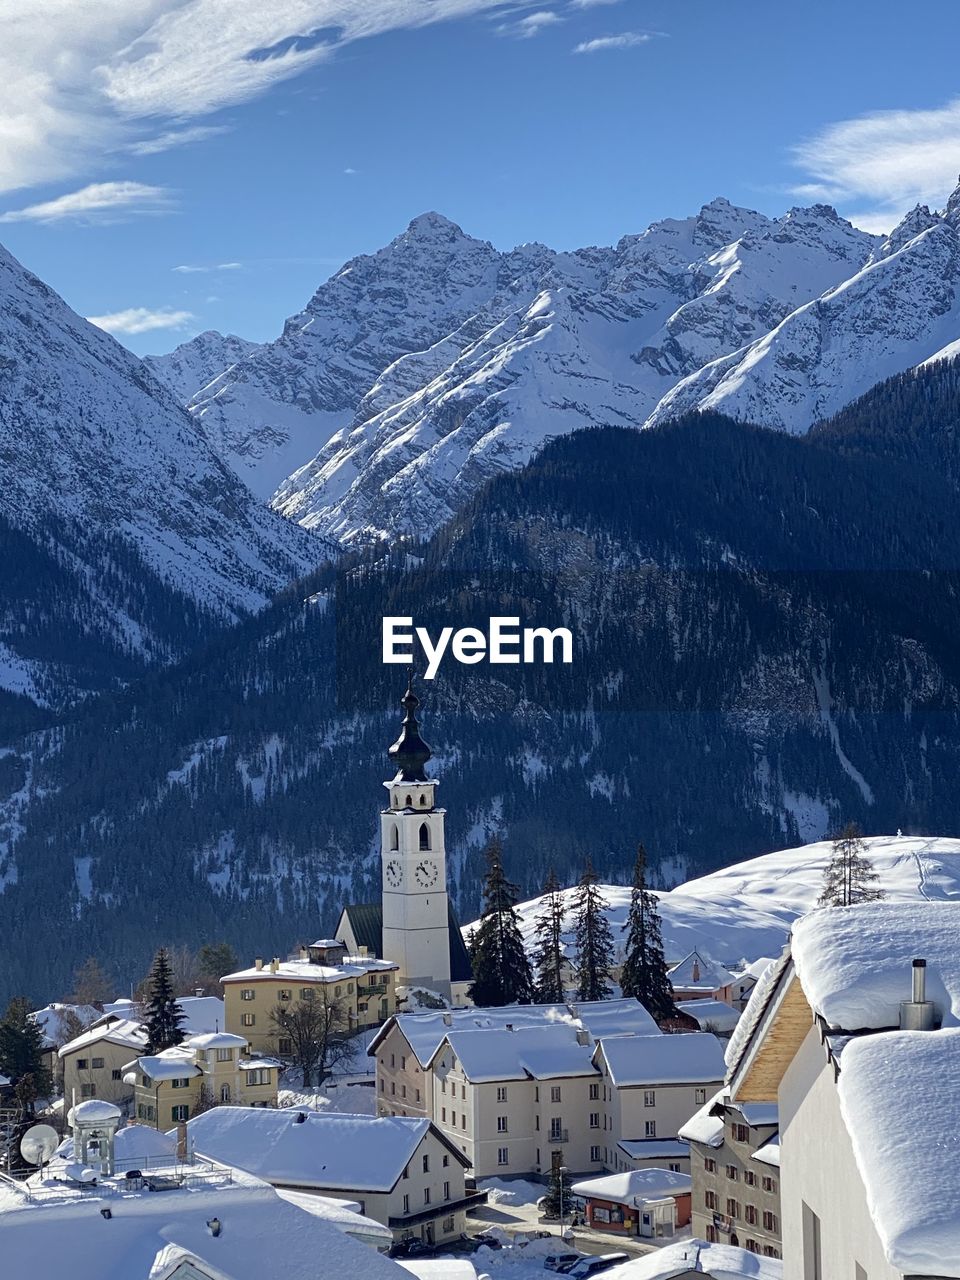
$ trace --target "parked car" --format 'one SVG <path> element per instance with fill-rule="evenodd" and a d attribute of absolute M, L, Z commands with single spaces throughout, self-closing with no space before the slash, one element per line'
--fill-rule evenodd
<path fill-rule="evenodd" d="M 578 1252 L 572 1251 L 555 1254 L 546 1258 L 544 1262 L 545 1269 L 560 1273 L 566 1273 L 584 1257 Z"/>
<path fill-rule="evenodd" d="M 622 1251 L 618 1251 L 602 1255 L 583 1258 L 566 1273 L 574 1280 L 585 1280 L 603 1272 L 615 1266 L 630 1260 L 630 1255 Z"/>

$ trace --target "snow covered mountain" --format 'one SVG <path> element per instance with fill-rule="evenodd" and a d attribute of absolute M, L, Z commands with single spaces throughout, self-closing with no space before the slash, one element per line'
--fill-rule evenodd
<path fill-rule="evenodd" d="M 191 608 L 222 623 L 261 607 L 270 595 L 323 559 L 324 546 L 261 505 L 209 446 L 202 428 L 136 358 L 105 333 L 74 313 L 53 291 L 0 248 L 0 422 L 3 428 L 3 484 L 0 490 L 0 522 L 21 541 L 18 557 L 28 556 L 50 574 L 46 598 L 33 600 L 34 584 L 14 560 L 2 564 L 4 612 L 0 634 L 0 685 L 39 699 L 50 663 L 69 665 L 72 655 L 52 652 L 62 635 L 63 617 L 51 626 L 51 615 L 70 595 L 77 638 L 109 633 L 109 649 L 149 660 L 177 653 L 174 620 Z"/>
<path fill-rule="evenodd" d="M 373 541 L 395 531 L 427 535 L 464 504 L 491 474 L 521 466 L 551 437 L 592 425 L 640 425 L 679 380 L 766 334 L 801 305 L 856 273 L 880 244 L 820 204 L 771 219 L 718 198 L 688 219 L 667 219 L 610 247 L 559 253 L 534 243 L 503 254 L 436 214 L 424 214 L 379 253 L 354 259 L 319 289 L 303 312 L 288 321 L 280 338 L 250 353 L 190 397 L 190 406 L 223 456 L 253 488 L 288 517 L 346 543 Z"/>
<path fill-rule="evenodd" d="M 231 368 L 240 360 L 258 350 L 260 345 L 232 334 L 223 335 L 213 330 L 206 330 L 168 353 L 144 358 L 144 362 L 158 380 L 170 389 L 181 403 L 187 403 L 199 389 L 204 388 L 208 383 Z"/>
<path fill-rule="evenodd" d="M 908 214 L 858 273 L 795 311 L 754 342 L 693 372 L 666 395 L 648 420 L 649 425 L 691 409 L 711 408 L 735 417 L 802 433 L 818 420 L 830 416 L 881 380 L 933 359 L 956 356 L 960 331 L 960 187 L 940 215 L 921 205 Z"/>
<path fill-rule="evenodd" d="M 667 963 L 676 963 L 696 948 L 702 956 L 724 966 L 778 956 L 795 920 L 815 907 L 833 847 L 829 839 L 745 860 L 658 894 Z M 865 839 L 866 854 L 877 872 L 887 899 L 892 902 L 953 901 L 960 899 L 960 839 L 940 837 L 878 836 Z M 631 891 L 622 885 L 603 885 L 601 889 L 615 944 L 622 946 Z M 517 909 L 528 948 L 533 946 L 535 918 L 542 911 L 543 899 L 538 897 L 520 904 Z M 567 919 L 566 948 L 572 954 L 572 911 L 575 888 L 564 891 Z"/>

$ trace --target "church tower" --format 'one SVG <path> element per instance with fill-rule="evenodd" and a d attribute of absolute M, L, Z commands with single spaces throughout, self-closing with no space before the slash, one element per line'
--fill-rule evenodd
<path fill-rule="evenodd" d="M 381 812 L 383 956 L 400 964 L 400 984 L 425 987 L 449 998 L 451 991 L 451 952 L 444 827 L 445 810 L 435 807 L 436 780 L 428 778 L 425 767 L 432 753 L 421 737 L 415 713 L 419 703 L 412 686 L 412 674 L 401 704 L 405 712 L 400 735 L 387 754 L 397 770 L 395 777 L 384 784 L 389 796 L 388 807 Z"/>

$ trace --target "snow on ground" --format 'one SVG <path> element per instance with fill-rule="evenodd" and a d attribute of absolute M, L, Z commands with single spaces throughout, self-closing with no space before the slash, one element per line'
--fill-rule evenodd
<path fill-rule="evenodd" d="M 522 1179 L 506 1180 L 495 1177 L 478 1181 L 478 1189 L 488 1191 L 488 1203 L 498 1205 L 518 1206 L 524 1204 L 535 1205 L 537 1201 L 547 1193 L 547 1188 L 541 1183 L 530 1182 Z"/>
<path fill-rule="evenodd" d="M 278 1095 L 278 1105 L 282 1108 L 296 1108 L 323 1111 L 329 1114 L 353 1114 L 376 1115 L 376 1095 L 374 1089 L 364 1084 L 348 1084 L 342 1081 L 335 1081 L 315 1089 L 305 1090 L 301 1087 L 280 1088 Z"/>
<path fill-rule="evenodd" d="M 821 890 L 824 872 L 832 852 L 832 842 L 824 840 L 747 860 L 658 894 L 667 963 L 677 963 L 695 948 L 705 957 L 725 966 L 779 954 L 796 919 L 813 908 Z M 888 901 L 897 903 L 931 900 L 960 900 L 960 839 L 941 837 L 875 836 L 865 838 L 866 852 L 878 873 Z M 622 950 L 630 890 L 625 886 L 602 885 L 616 947 Z M 518 906 L 525 943 L 532 945 L 534 923 L 543 903 L 537 897 Z M 573 953 L 572 911 L 575 889 L 564 891 L 567 953 Z"/>

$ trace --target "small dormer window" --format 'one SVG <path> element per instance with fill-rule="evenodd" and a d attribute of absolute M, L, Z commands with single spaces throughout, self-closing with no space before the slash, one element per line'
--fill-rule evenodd
<path fill-rule="evenodd" d="M 420 825 L 419 834 L 419 849 L 422 851 L 429 851 L 431 847 L 430 838 L 430 831 L 427 822 Z"/>

